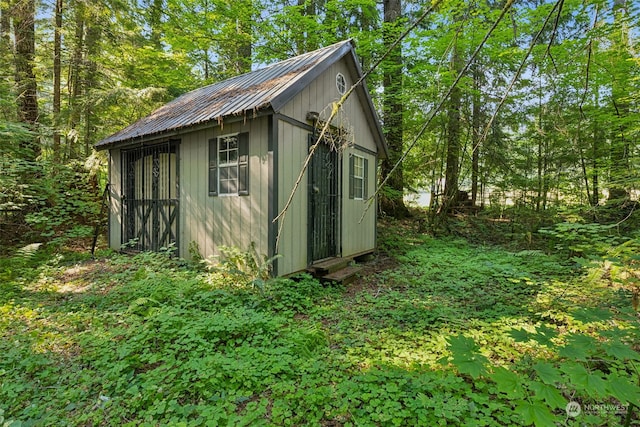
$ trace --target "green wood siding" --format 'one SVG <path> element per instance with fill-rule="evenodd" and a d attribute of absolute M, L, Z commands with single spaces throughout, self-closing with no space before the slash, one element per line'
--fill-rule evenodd
<path fill-rule="evenodd" d="M 121 190 L 122 182 L 120 149 L 110 150 L 109 162 L 110 184 L 110 202 L 109 221 L 108 236 L 109 246 L 115 250 L 120 250 L 121 246 L 122 223 L 121 198 Z"/>
<path fill-rule="evenodd" d="M 180 224 L 182 253 L 188 256 L 188 247 L 191 241 L 198 243 L 201 254 L 206 257 L 219 254 L 219 246 L 234 246 L 246 251 L 252 243 L 260 255 L 268 255 L 268 183 L 267 150 L 268 123 L 266 117 L 236 123 L 224 124 L 222 128 L 218 126 L 214 128 L 186 134 L 181 136 L 182 141 L 180 149 L 181 159 L 181 180 L 180 184 L 181 220 Z M 248 196 L 234 195 L 226 195 L 210 196 L 209 191 L 209 140 L 222 135 L 248 132 L 249 144 L 248 169 L 249 167 Z"/>
<path fill-rule="evenodd" d="M 179 155 L 180 183 L 179 238 L 181 256 L 189 257 L 189 243 L 196 242 L 202 255 L 206 257 L 219 254 L 219 246 L 233 246 L 246 250 L 253 241 L 259 254 L 270 254 L 269 181 L 269 116 L 252 118 L 196 131 L 186 131 L 171 137 L 181 140 Z M 339 71 L 346 77 L 348 85 L 352 84 L 355 78 L 343 61 L 339 61 L 301 91 L 277 113 L 285 117 L 277 119 L 274 128 L 274 157 L 277 170 L 272 171 L 277 198 L 273 211 L 277 213 L 285 206 L 308 153 L 309 122 L 305 119 L 308 111 L 321 112 L 339 99 L 335 78 Z M 354 153 L 367 159 L 367 186 L 369 195 L 373 194 L 376 183 L 376 145 L 359 98 L 353 94 L 344 106 L 343 123 L 335 121 L 335 125 L 349 128 L 353 137 L 352 145 L 344 150 L 339 161 L 341 181 L 341 217 L 339 221 L 339 255 L 348 256 L 375 250 L 376 208 L 372 205 L 360 223 L 367 201 L 349 199 L 349 154 Z M 245 132 L 249 134 L 249 181 L 248 196 L 209 195 L 209 140 L 221 135 Z M 284 221 L 278 247 L 278 275 L 285 275 L 304 270 L 307 266 L 308 200 L 308 178 L 305 174 Z M 111 150 L 111 165 L 112 200 L 110 224 L 110 238 L 112 247 L 118 249 L 120 245 L 120 154 L 118 150 Z"/>
<path fill-rule="evenodd" d="M 376 218 L 376 207 L 375 203 L 369 208 L 361 223 L 360 219 L 363 215 L 368 202 L 365 200 L 357 200 L 346 197 L 349 193 L 349 179 L 343 179 L 343 207 L 342 228 L 343 256 L 349 256 L 358 254 L 369 251 L 375 248 L 376 244 L 375 238 Z M 374 156 L 351 147 L 347 152 L 343 153 L 346 159 L 349 153 L 353 153 L 366 159 L 367 171 L 365 174 L 367 181 L 367 187 L 369 195 L 373 194 L 376 183 L 376 160 Z M 345 177 L 348 177 L 348 162 L 343 162 L 345 169 Z"/>
<path fill-rule="evenodd" d="M 334 121 L 333 125 L 346 127 L 350 129 L 354 145 L 342 152 L 342 216 L 340 220 L 341 256 L 356 255 L 376 249 L 376 208 L 375 204 L 368 209 L 361 223 L 360 219 L 365 211 L 366 201 L 349 199 L 349 154 L 356 154 L 367 159 L 367 187 L 369 196 L 375 192 L 377 160 L 374 154 L 377 150 L 372 131 L 367 122 L 364 109 L 355 93 L 347 99 L 343 108 L 343 122 Z M 325 118 L 329 114 L 330 106 L 340 98 L 335 80 L 338 71 L 347 78 L 348 85 L 352 85 L 356 78 L 342 60 L 328 69 L 316 80 L 303 90 L 288 104 L 282 109 L 282 114 L 302 122 L 308 123 L 305 115 L 310 111 L 321 112 L 326 109 Z M 281 260 L 282 268 L 286 265 L 289 271 L 298 271 L 306 267 L 306 224 L 300 220 L 307 217 L 306 176 L 296 196 L 295 214 L 289 214 L 286 220 L 284 238 L 279 251 L 289 260 Z M 280 193 L 279 202 L 280 206 L 286 201 L 306 155 L 306 131 L 281 121 L 281 128 L 290 128 L 285 132 L 281 130 L 279 140 L 293 142 L 281 144 L 280 159 Z M 303 242 L 302 248 L 297 241 Z M 284 270 L 280 274 L 286 274 Z"/>
<path fill-rule="evenodd" d="M 278 274 L 284 275 L 303 270 L 307 267 L 307 176 L 305 175 L 294 197 L 283 224 L 279 244 L 278 253 L 283 256 L 278 261 Z M 280 210 L 284 207 L 290 195 L 307 155 L 307 141 L 308 131 L 281 120 L 278 126 L 278 184 L 279 188 L 278 197 L 278 205 Z"/>

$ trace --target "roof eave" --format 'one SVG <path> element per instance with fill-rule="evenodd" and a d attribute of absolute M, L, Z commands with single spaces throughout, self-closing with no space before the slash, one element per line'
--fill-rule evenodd
<path fill-rule="evenodd" d="M 246 120 L 249 114 L 251 119 L 273 114 L 272 106 L 268 104 L 256 109 L 252 109 L 249 111 L 244 111 L 240 114 L 233 114 L 205 121 L 200 123 L 148 134 L 131 137 L 125 139 L 106 142 L 102 142 L 112 138 L 110 137 L 106 138 L 94 145 L 94 148 L 98 151 L 110 149 L 119 149 L 142 145 L 162 140 L 170 139 L 184 134 L 218 126 L 222 123 L 232 123 Z"/>
<path fill-rule="evenodd" d="M 348 43 L 344 43 L 340 48 L 336 50 L 313 66 L 310 70 L 304 73 L 295 83 L 290 85 L 278 95 L 272 99 L 271 104 L 275 112 L 278 112 L 287 104 L 305 87 L 317 78 L 332 65 L 353 50 L 353 42 L 350 38 Z"/>
<path fill-rule="evenodd" d="M 275 98 L 271 102 L 274 111 L 278 112 L 300 92 L 300 90 L 317 78 L 332 65 L 339 60 L 348 55 L 358 77 L 358 79 L 364 75 L 363 71 L 358 62 L 355 52 L 355 46 L 353 40 L 349 38 L 349 42 L 318 63 L 298 81 L 290 86 Z M 384 159 L 389 157 L 389 152 L 380 123 L 379 118 L 374 106 L 369 92 L 364 81 L 355 89 L 360 99 L 369 110 L 369 114 L 366 114 L 367 121 L 373 129 L 373 135 L 379 151 L 379 157 Z"/>
<path fill-rule="evenodd" d="M 370 114 L 365 114 L 367 121 L 372 128 L 375 141 L 379 151 L 379 157 L 385 159 L 389 157 L 388 145 L 387 145 L 377 112 L 373 104 L 371 96 L 364 80 L 360 84 L 356 89 L 361 102 L 368 108 Z M 359 80 L 364 74 L 364 73 L 358 61 L 354 50 L 351 50 L 351 60 L 352 64 L 355 68 L 356 73 Z"/>
<path fill-rule="evenodd" d="M 218 123 L 233 120 L 245 120 L 249 116 L 253 118 L 265 113 L 279 112 L 302 90 L 335 63 L 348 55 L 347 62 L 359 80 L 364 75 L 355 55 L 354 41 L 350 39 L 345 42 L 337 43 L 337 49 L 331 51 L 290 82 L 285 89 L 268 99 L 261 105 L 217 117 L 212 117 L 198 123 L 189 124 L 149 133 L 142 132 L 132 135 L 128 134 L 137 127 L 137 122 L 98 142 L 93 146 L 98 150 L 125 147 L 140 144 L 145 144 L 161 139 L 170 138 L 188 132 L 214 126 Z M 366 120 L 372 130 L 373 136 L 381 158 L 388 158 L 388 150 L 377 113 L 373 104 L 366 85 L 362 82 L 356 90 L 358 98 L 367 111 Z"/>

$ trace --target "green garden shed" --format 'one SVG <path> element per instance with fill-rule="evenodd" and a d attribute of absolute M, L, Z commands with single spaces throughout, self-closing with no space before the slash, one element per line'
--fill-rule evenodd
<path fill-rule="evenodd" d="M 329 137 L 319 145 L 291 202 L 284 221 L 273 221 L 287 203 L 309 152 L 309 146 L 317 141 L 319 126 L 331 107 L 363 75 L 351 40 L 347 40 L 184 94 L 131 125 L 97 143 L 95 148 L 109 151 L 110 209 L 108 237 L 111 248 L 120 249 L 126 244 L 138 250 L 158 250 L 173 244 L 181 257 L 189 257 L 189 247 L 198 247 L 203 257 L 219 254 L 220 246 L 232 246 L 244 250 L 253 245 L 258 253 L 269 257 L 280 254 L 273 266 L 273 275 L 280 276 L 303 271 L 315 263 L 334 258 L 353 258 L 373 252 L 376 247 L 376 206 L 365 211 L 366 200 L 374 193 L 378 160 L 388 154 L 377 114 L 365 85 L 359 85 L 330 125 Z"/>

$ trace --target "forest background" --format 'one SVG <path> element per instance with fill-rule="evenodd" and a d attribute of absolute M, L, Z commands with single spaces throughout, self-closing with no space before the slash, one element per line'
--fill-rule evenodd
<path fill-rule="evenodd" d="M 100 211 L 99 201 L 106 179 L 106 154 L 93 151 L 94 144 L 182 93 L 347 38 L 353 38 L 364 70 L 371 72 L 366 80 L 382 119 L 391 154 L 381 167 L 385 184 L 380 193 L 382 212 L 399 218 L 406 214 L 402 195 L 422 189 L 431 195 L 431 224 L 436 226 L 453 205 L 463 203 L 496 210 L 515 209 L 524 217 L 535 216 L 533 228 L 562 210 L 575 209 L 592 220 L 621 221 L 632 211 L 638 185 L 638 106 L 640 59 L 638 55 L 640 4 L 627 0 L 551 1 L 414 1 L 386 0 L 381 4 L 371 0 L 226 1 L 218 0 L 115 0 L 96 2 L 80 0 L 1 0 L 0 13 L 0 230 L 7 241 L 90 235 Z"/>
<path fill-rule="evenodd" d="M 639 425 L 640 397 L 638 309 L 640 305 L 639 173 L 640 3 L 629 0 L 482 1 L 320 0 L 0 0 L 0 355 L 0 424 L 7 425 L 250 425 Z M 100 207 L 107 180 L 106 153 L 93 151 L 94 144 L 184 92 L 347 38 L 353 38 L 391 153 L 381 166 L 379 254 L 350 287 L 321 284 L 307 275 L 296 279 L 268 279 L 269 260 L 231 247 L 218 265 L 194 256 L 190 262 L 172 256 L 171 249 L 131 256 L 100 249 L 94 254 L 87 251 L 93 233 L 104 231 L 106 211 Z M 430 194 L 430 206 L 406 221 L 405 195 L 421 191 Z"/>

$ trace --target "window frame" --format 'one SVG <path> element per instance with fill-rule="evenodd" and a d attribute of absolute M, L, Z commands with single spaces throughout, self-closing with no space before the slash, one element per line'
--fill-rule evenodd
<path fill-rule="evenodd" d="M 339 71 L 336 75 L 336 88 L 339 94 L 343 96 L 347 89 L 347 81 L 345 75 L 340 72 Z"/>
<path fill-rule="evenodd" d="M 248 133 L 241 133 L 237 132 L 217 136 L 209 140 L 209 195 L 222 197 L 239 196 L 249 195 L 249 179 L 249 140 Z M 221 181 L 231 182 L 235 180 L 235 192 L 222 191 Z M 224 139 L 236 137 L 236 147 L 230 149 L 228 144 L 223 150 Z M 222 178 L 223 170 L 230 170 L 236 176 L 233 178 Z M 229 161 L 232 156 L 235 151 L 235 160 Z"/>
<path fill-rule="evenodd" d="M 366 157 L 356 154 L 351 154 L 349 158 L 349 198 L 355 200 L 367 200 L 368 196 L 368 160 Z M 361 169 L 361 175 L 356 175 L 356 169 Z M 357 183 L 361 183 L 361 186 L 357 186 Z M 361 162 L 361 165 L 355 164 Z"/>

